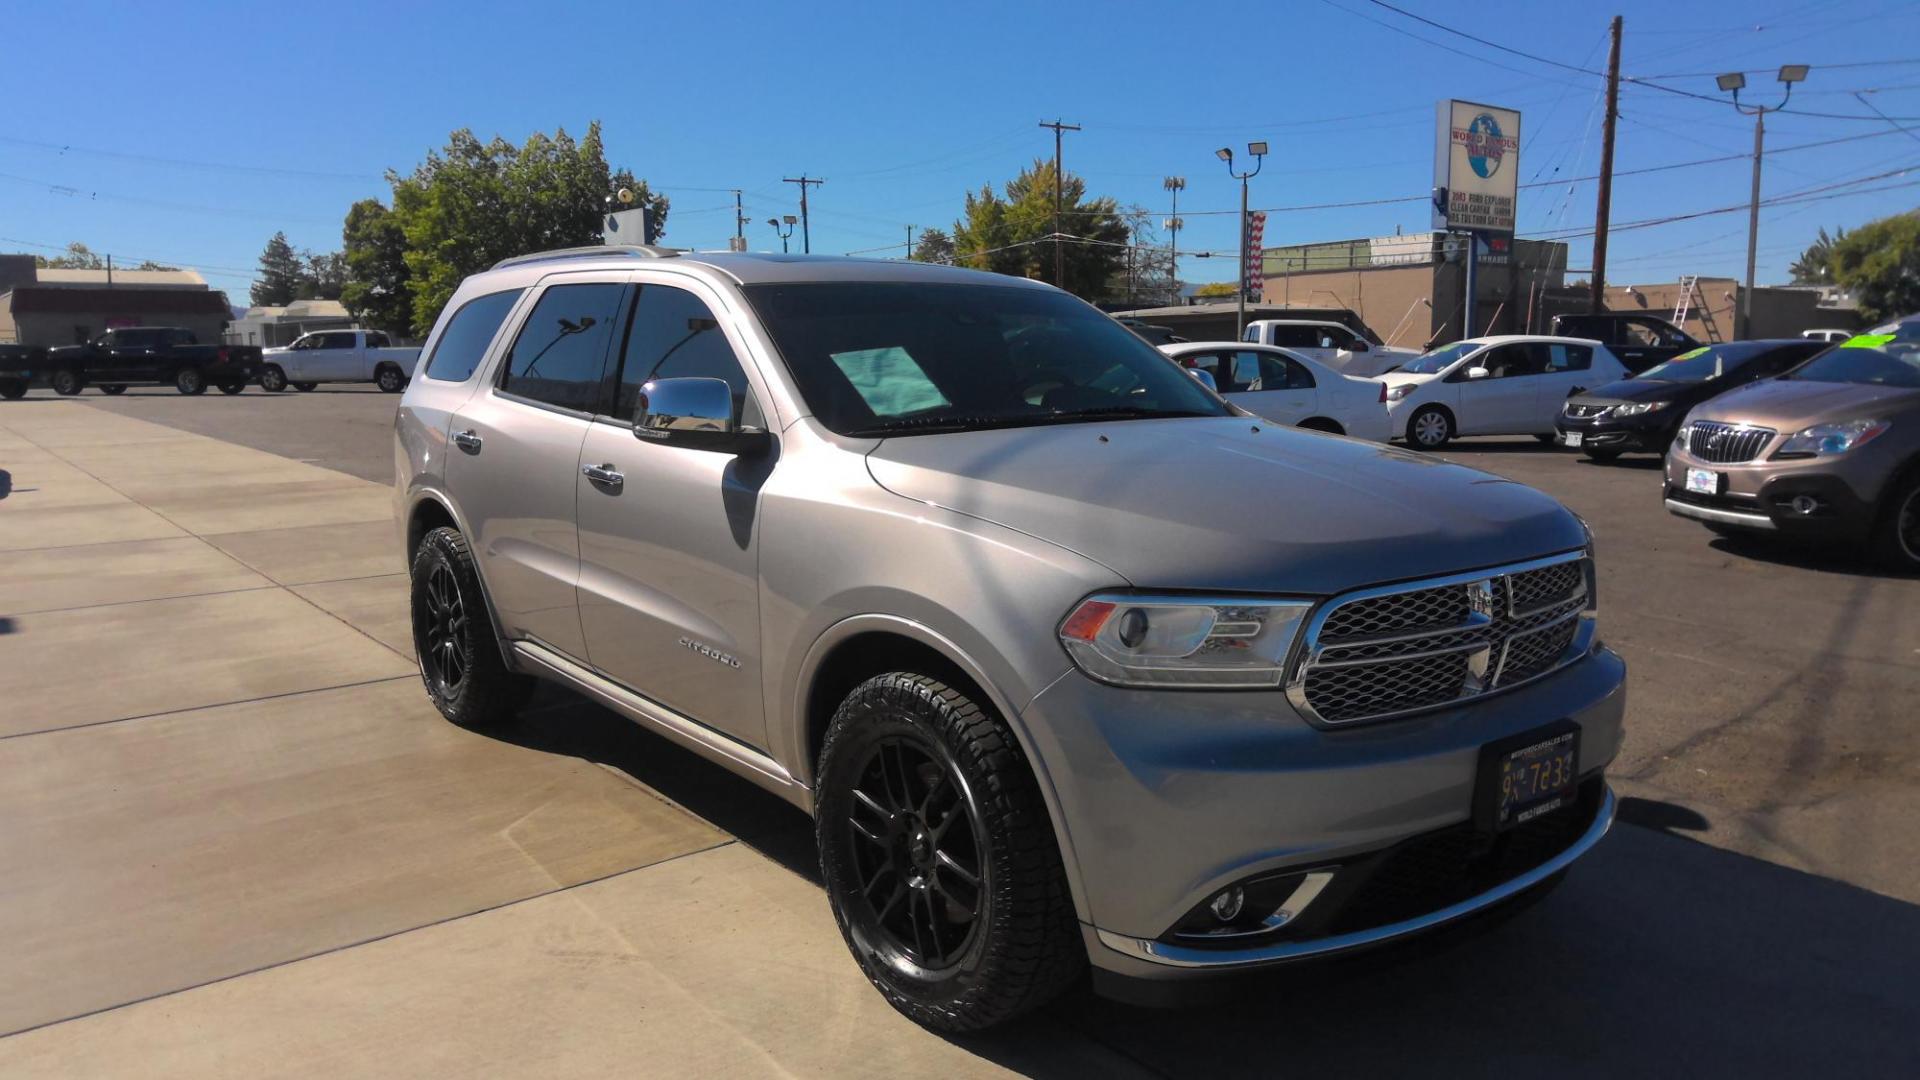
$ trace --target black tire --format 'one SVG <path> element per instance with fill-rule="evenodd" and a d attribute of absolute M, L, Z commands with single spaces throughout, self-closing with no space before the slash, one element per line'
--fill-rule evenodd
<path fill-rule="evenodd" d="M 1406 439 L 1410 446 L 1423 450 L 1432 451 L 1442 449 L 1453 436 L 1453 417 L 1444 407 L 1437 405 L 1426 405 L 1409 417 L 1406 428 Z"/>
<path fill-rule="evenodd" d="M 79 394 L 84 387 L 84 381 L 77 372 L 69 369 L 60 369 L 53 372 L 50 378 L 50 384 L 57 394 L 64 396 L 73 396 Z"/>
<path fill-rule="evenodd" d="M 18 400 L 24 397 L 27 392 L 28 388 L 25 382 L 16 380 L 0 380 L 0 399 L 11 400 Z"/>
<path fill-rule="evenodd" d="M 223 394 L 232 395 L 236 395 L 242 393 L 247 385 L 243 382 L 226 382 L 219 384 L 218 388 Z"/>
<path fill-rule="evenodd" d="M 1296 426 L 1302 429 L 1337 435 L 1343 435 L 1344 431 L 1338 423 L 1329 419 L 1316 417 L 1302 421 Z"/>
<path fill-rule="evenodd" d="M 398 393 L 405 389 L 406 380 L 399 368 L 391 365 L 383 365 L 375 372 L 375 382 L 381 392 L 386 393 Z"/>
<path fill-rule="evenodd" d="M 1877 560 L 1889 570 L 1903 574 L 1920 574 L 1920 471 L 1910 471 L 1905 477 L 1891 485 L 1891 494 L 1875 525 L 1871 544 Z"/>
<path fill-rule="evenodd" d="M 824 741 L 816 786 L 815 826 L 827 896 L 845 942 L 872 984 L 896 1009 L 926 1027 L 945 1032 L 977 1031 L 1005 1022 L 1056 997 L 1079 977 L 1086 960 L 1059 852 L 1037 783 L 1015 738 L 998 715 L 954 688 L 925 675 L 895 672 L 873 677 L 854 689 L 837 710 Z M 886 900 L 872 899 L 884 884 Z"/>
<path fill-rule="evenodd" d="M 1544 445 L 1553 445 L 1557 442 L 1558 438 L 1557 434 L 1547 433 L 1535 433 L 1533 436 L 1538 442 Z"/>
<path fill-rule="evenodd" d="M 456 529 L 444 526 L 426 534 L 415 554 L 411 569 L 411 614 L 415 648 L 427 694 L 445 718 L 464 728 L 483 730 L 499 727 L 514 719 L 533 689 L 533 679 L 510 671 L 503 660 L 467 541 Z"/>
<path fill-rule="evenodd" d="M 124 393 L 127 389 L 127 385 L 115 384 L 103 385 L 99 387 L 102 393 L 111 396 L 116 396 Z"/>
<path fill-rule="evenodd" d="M 1611 463 L 1617 460 L 1621 455 L 1621 451 L 1617 450 L 1600 448 L 1583 448 L 1583 453 L 1591 460 L 1597 463 Z"/>
<path fill-rule="evenodd" d="M 178 392 L 184 395 L 193 396 L 204 394 L 207 386 L 204 376 L 197 367 L 183 367 L 176 372 L 174 384 Z"/>
<path fill-rule="evenodd" d="M 314 382 L 300 382 L 292 384 L 295 390 L 302 393 L 312 392 L 316 389 L 318 384 Z"/>
<path fill-rule="evenodd" d="M 269 364 L 262 370 L 259 381 L 261 387 L 265 392 L 276 393 L 282 392 L 287 389 L 289 382 L 283 369 L 277 364 Z"/>

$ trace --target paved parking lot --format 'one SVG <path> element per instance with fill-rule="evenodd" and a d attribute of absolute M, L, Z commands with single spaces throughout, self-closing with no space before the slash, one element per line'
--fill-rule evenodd
<path fill-rule="evenodd" d="M 1833 554 L 1732 546 L 1660 510 L 1653 468 L 1596 465 L 1522 441 L 1466 443 L 1451 456 L 1551 491 L 1589 519 L 1600 543 L 1602 630 L 1632 663 L 1629 743 L 1615 774 L 1627 822 L 1547 901 L 1483 937 L 1458 934 L 1356 963 L 1291 970 L 1240 1000 L 1188 1013 L 1145 1012 L 1080 996 L 991 1041 L 946 1041 L 913 1027 L 881 1003 L 846 956 L 813 876 L 807 821 L 772 797 L 570 695 L 545 690 L 519 728 L 495 739 L 449 728 L 424 700 L 408 650 L 403 572 L 387 525 L 391 397 L 354 390 L 184 399 L 168 392 L 0 403 L 0 822 L 0 1075 L 496 1074 L 959 1074 L 1270 1075 L 1279 1070 L 1477 1075 L 1517 1066 L 1565 1074 L 1913 1072 L 1920 1064 L 1913 972 L 1920 963 L 1920 733 L 1920 581 L 1885 579 Z"/>

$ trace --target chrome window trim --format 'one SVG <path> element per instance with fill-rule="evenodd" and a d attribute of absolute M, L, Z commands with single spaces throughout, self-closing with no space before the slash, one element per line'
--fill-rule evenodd
<path fill-rule="evenodd" d="M 1597 645 L 1594 569 L 1589 548 L 1468 572 L 1354 590 L 1328 599 L 1308 619 L 1284 687 L 1290 702 L 1309 723 L 1328 728 L 1347 728 L 1447 709 L 1520 688 L 1556 673 L 1590 652 Z M 1348 668 L 1477 650 L 1485 642 L 1356 661 L 1323 661 L 1325 650 L 1447 636 L 1479 630 L 1493 623 L 1491 617 L 1476 606 L 1464 622 L 1447 627 L 1346 639 L 1329 646 L 1318 639 L 1331 614 L 1354 602 L 1459 585 L 1482 584 L 1481 597 L 1487 598 L 1491 580 L 1568 563 L 1584 563 L 1580 591 L 1556 602 L 1516 612 L 1512 587 L 1505 588 L 1506 619 L 1522 619 L 1570 602 L 1579 602 L 1567 615 L 1506 635 L 1486 664 L 1469 664 L 1473 669 L 1455 697 L 1438 703 L 1339 720 L 1324 719 L 1311 705 L 1306 694 L 1308 676 L 1315 670 Z M 1571 620 L 1579 620 L 1573 640 L 1553 664 L 1528 678 L 1506 684 L 1500 681 L 1512 641 L 1560 626 Z"/>

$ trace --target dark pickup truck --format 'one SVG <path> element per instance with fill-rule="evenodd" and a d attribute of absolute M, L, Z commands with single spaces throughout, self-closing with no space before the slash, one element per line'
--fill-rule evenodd
<path fill-rule="evenodd" d="M 45 368 L 45 349 L 15 344 L 0 344 L 0 399 L 15 400 L 23 397 L 34 380 Z"/>
<path fill-rule="evenodd" d="M 1598 340 L 1617 356 L 1629 372 L 1637 375 L 1651 367 L 1698 348 L 1703 345 L 1664 318 L 1645 314 L 1604 312 L 1597 314 L 1572 314 L 1555 316 L 1552 326 L 1554 335 Z"/>
<path fill-rule="evenodd" d="M 130 385 L 173 385 L 181 394 L 198 395 L 212 385 L 229 394 L 237 394 L 258 377 L 263 350 L 255 346 L 199 343 L 191 329 L 172 327 L 135 327 L 107 330 L 85 344 L 47 350 L 45 362 L 46 382 L 61 395 L 74 395 L 90 384 L 109 394 L 121 393 Z"/>

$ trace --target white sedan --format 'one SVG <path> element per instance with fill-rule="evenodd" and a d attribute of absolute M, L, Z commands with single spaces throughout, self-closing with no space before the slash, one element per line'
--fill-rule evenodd
<path fill-rule="evenodd" d="M 1584 390 L 1631 377 L 1625 366 L 1602 344 L 1590 339 L 1510 335 L 1465 340 L 1433 350 L 1384 375 L 1393 436 L 1425 451 L 1438 449 L 1457 436 L 1532 434 L 1544 441 L 1553 439 L 1555 419 L 1567 398 Z"/>
<path fill-rule="evenodd" d="M 1282 347 L 1230 342 L 1191 342 L 1162 346 L 1161 351 L 1185 367 L 1208 373 L 1221 395 L 1234 404 L 1273 422 L 1385 443 L 1390 433 L 1384 382 L 1348 376 Z"/>

